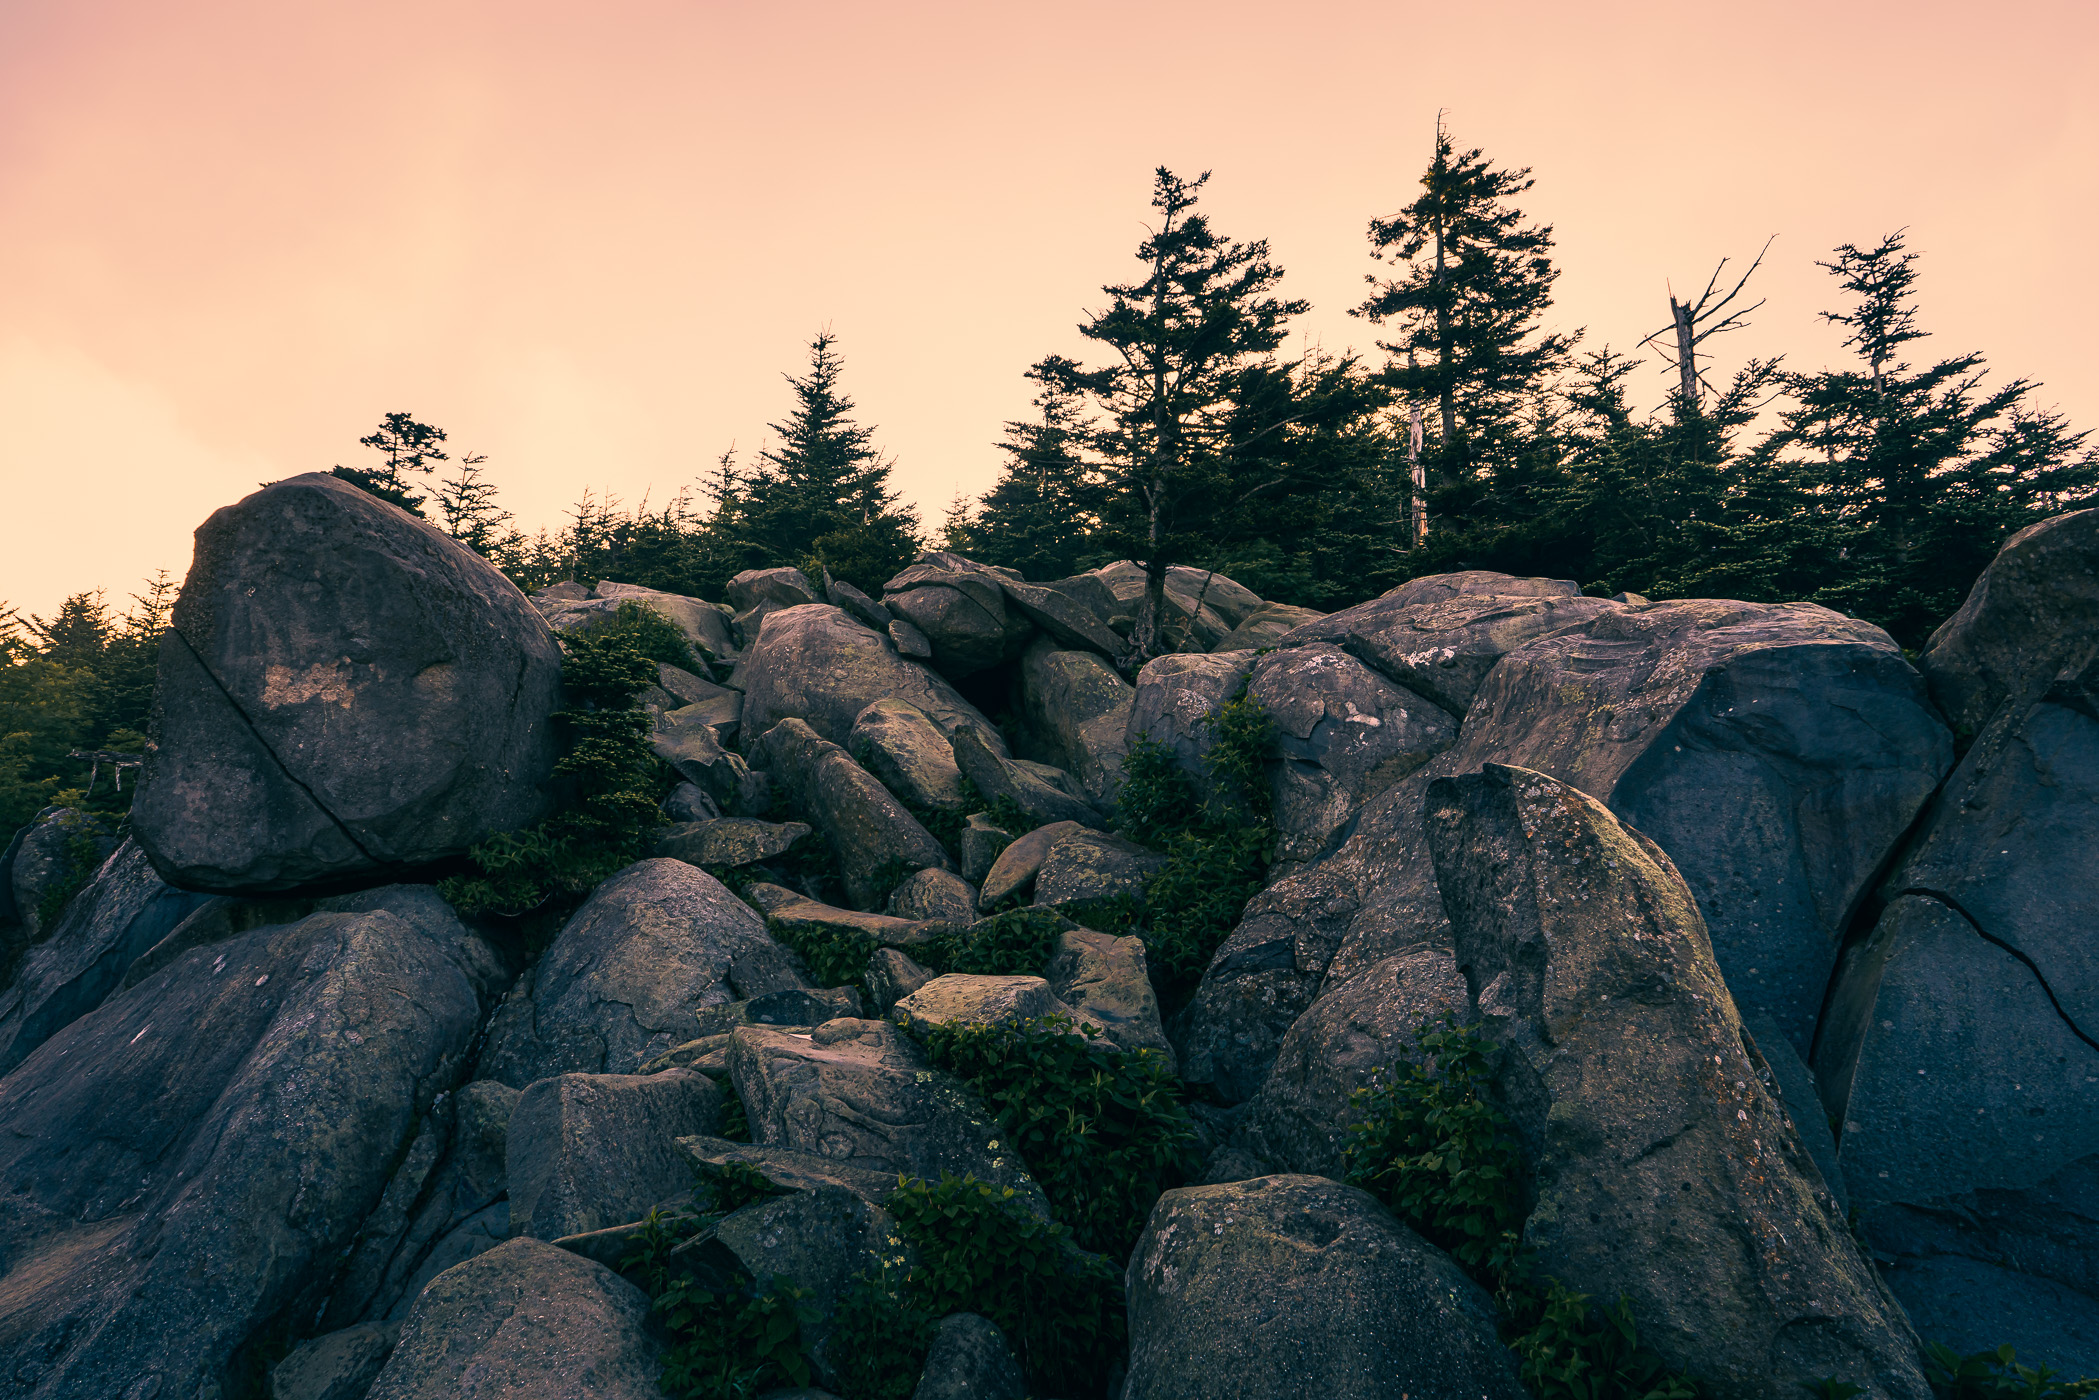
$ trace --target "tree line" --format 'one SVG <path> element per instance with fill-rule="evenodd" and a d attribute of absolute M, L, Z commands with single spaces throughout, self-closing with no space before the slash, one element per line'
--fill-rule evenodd
<path fill-rule="evenodd" d="M 1199 206 L 1209 176 L 1154 172 L 1150 223 L 1130 279 L 1103 285 L 1104 304 L 1078 326 L 1090 358 L 1050 354 L 1027 368 L 1031 411 L 1003 428 L 996 484 L 930 530 L 890 483 L 893 466 L 845 391 L 838 339 L 819 333 L 764 449 L 746 463 L 727 450 L 699 481 L 656 507 L 584 493 L 560 528 L 525 533 L 502 506 L 482 454 L 449 452 L 445 430 L 393 412 L 359 443 L 376 455 L 334 474 L 432 522 L 531 590 L 561 579 L 613 579 L 719 600 L 736 572 L 787 563 L 873 592 L 930 544 L 1045 580 L 1128 557 L 1145 564 L 1152 583 L 1133 637 L 1140 659 L 1159 649 L 1167 567 L 1216 568 L 1267 598 L 1332 611 L 1421 575 L 1468 568 L 1575 579 L 1589 593 L 1814 601 L 1883 626 L 1905 647 L 1918 648 L 2013 531 L 2099 494 L 2099 453 L 2020 378 L 1992 380 L 1981 354 L 1923 355 L 1917 257 L 1900 231 L 1831 252 L 1832 310 L 1851 360 L 1816 371 L 1755 357 L 1722 374 L 1710 344 L 1762 305 L 1741 302 L 1765 252 L 1729 282 L 1724 259 L 1695 300 L 1669 298 L 1667 323 L 1648 339 L 1672 385 L 1659 410 L 1637 412 L 1631 388 L 1643 360 L 1551 325 L 1555 232 L 1519 207 L 1534 178 L 1459 145 L 1440 123 L 1431 157 L 1408 203 L 1368 223 L 1367 295 L 1351 312 L 1373 328 L 1376 354 L 1282 351 L 1308 302 L 1287 296 L 1267 240 L 1227 237 Z M 0 612 L 0 830 L 59 799 L 125 803 L 91 755 L 141 749 L 151 697 L 152 659 L 172 588 L 163 575 L 119 617 L 95 593 L 70 597 L 51 620 Z"/>

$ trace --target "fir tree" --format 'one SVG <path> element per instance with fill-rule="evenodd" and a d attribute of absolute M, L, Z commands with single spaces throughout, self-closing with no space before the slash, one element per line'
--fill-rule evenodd
<path fill-rule="evenodd" d="M 335 466 L 331 473 L 410 513 L 422 517 L 424 498 L 413 490 L 412 476 L 433 474 L 437 462 L 450 460 L 442 448 L 447 436 L 443 430 L 417 421 L 409 413 L 387 413 L 375 432 L 360 439 L 359 444 L 384 454 L 384 464 L 374 468 Z"/>
<path fill-rule="evenodd" d="M 444 532 L 485 558 L 495 558 L 510 540 L 505 528 L 514 517 L 495 503 L 498 488 L 484 476 L 485 454 L 463 454 L 455 463 L 452 473 L 438 484 L 434 493 Z"/>

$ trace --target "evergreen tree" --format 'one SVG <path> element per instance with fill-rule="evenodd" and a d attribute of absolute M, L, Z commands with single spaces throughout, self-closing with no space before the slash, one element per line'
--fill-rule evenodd
<path fill-rule="evenodd" d="M 424 497 L 413 492 L 412 475 L 428 475 L 435 471 L 434 463 L 449 460 L 442 448 L 447 436 L 443 430 L 417 421 L 409 413 L 387 413 L 375 432 L 360 439 L 359 444 L 384 454 L 384 465 L 374 468 L 335 466 L 331 473 L 410 513 L 422 517 Z"/>
<path fill-rule="evenodd" d="M 1090 425 L 1082 398 L 1066 385 L 1046 379 L 1039 366 L 1028 373 L 1042 388 L 1034 400 L 1035 420 L 1007 422 L 1001 449 L 1007 456 L 1000 478 L 974 511 L 950 516 L 949 547 L 985 563 L 1012 568 L 1031 580 L 1056 579 L 1079 572 L 1089 549 L 1088 535 L 1092 517 L 1090 472 L 1082 454 Z"/>
<path fill-rule="evenodd" d="M 505 529 L 514 516 L 496 505 L 497 487 L 484 476 L 485 454 L 464 454 L 456 461 L 452 474 L 439 482 L 434 493 L 444 532 L 485 558 L 496 558 L 510 538 Z"/>
<path fill-rule="evenodd" d="M 1388 369 L 1389 380 L 1407 401 L 1429 407 L 1425 449 L 1441 485 L 1431 500 L 1442 515 L 1493 515 L 1497 507 L 1484 501 L 1485 478 L 1510 469 L 1534 444 L 1535 410 L 1542 385 L 1563 365 L 1575 338 L 1542 331 L 1538 321 L 1551 302 L 1553 229 L 1548 225 L 1528 225 L 1511 201 L 1534 186 L 1529 170 L 1496 170 L 1477 148 L 1460 153 L 1439 118 L 1433 156 L 1421 181 L 1422 193 L 1393 217 L 1370 222 L 1373 258 L 1398 265 L 1392 278 L 1366 277 L 1375 293 L 1352 313 L 1398 329 L 1395 338 L 1377 342 L 1396 358 Z"/>
<path fill-rule="evenodd" d="M 717 512 L 716 524 L 741 546 L 752 566 L 797 562 L 816 572 L 825 569 L 873 593 L 920 552 L 917 516 L 888 485 L 892 465 L 872 447 L 873 429 L 853 422 L 853 401 L 838 387 L 843 367 L 832 334 L 825 330 L 811 344 L 811 363 L 806 375 L 786 377 L 795 394 L 795 407 L 785 421 L 768 425 L 779 444 L 762 452 L 760 469 L 740 489 L 732 511 Z"/>
<path fill-rule="evenodd" d="M 1233 400 L 1244 370 L 1270 358 L 1286 337 L 1286 323 L 1310 304 L 1274 295 L 1283 271 L 1272 262 L 1266 241 L 1236 242 L 1219 235 L 1195 206 L 1209 172 L 1189 182 L 1162 166 L 1155 173 L 1152 202 L 1160 221 L 1136 252 L 1146 272 L 1138 281 L 1106 286 L 1110 306 L 1078 329 L 1114 356 L 1095 369 L 1056 356 L 1039 363 L 1034 374 L 1047 386 L 1089 397 L 1103 419 L 1088 435 L 1098 478 L 1098 543 L 1109 558 L 1124 553 L 1145 565 L 1148 584 L 1131 640 L 1139 662 L 1162 651 L 1166 569 L 1214 553 L 1216 526 L 1255 494 L 1281 494 L 1290 478 L 1250 482 L 1233 471 L 1235 452 L 1248 440 L 1278 425 L 1249 423 Z"/>

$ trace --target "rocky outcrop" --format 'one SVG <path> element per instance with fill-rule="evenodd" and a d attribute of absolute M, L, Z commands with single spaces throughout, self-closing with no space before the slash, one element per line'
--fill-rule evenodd
<path fill-rule="evenodd" d="M 1169 654 L 1148 662 L 1138 674 L 1126 741 L 1132 747 L 1141 739 L 1163 746 L 1201 792 L 1208 792 L 1208 778 L 1202 760 L 1215 740 L 1208 721 L 1214 710 L 1231 700 L 1250 673 L 1254 659 L 1252 651 L 1213 655 Z"/>
<path fill-rule="evenodd" d="M 1056 997 L 1045 978 L 1034 976 L 1006 976 L 951 973 L 936 977 L 894 1004 L 891 1018 L 919 1035 L 935 1027 L 947 1025 L 1011 1025 L 1052 1015 L 1070 1016 L 1070 1009 Z"/>
<path fill-rule="evenodd" d="M 921 555 L 918 560 L 884 585 L 883 605 L 892 615 L 911 624 L 931 643 L 931 664 L 950 680 L 962 677 L 1015 657 L 1034 630 L 1027 618 L 1008 611 L 1002 576 L 990 568 L 949 553 L 936 551 Z"/>
<path fill-rule="evenodd" d="M 1165 640 L 1179 651 L 1211 651 L 1261 603 L 1261 599 L 1223 575 L 1179 565 L 1168 568 L 1165 588 L 1166 614 L 1161 620 Z M 1113 597 L 1115 613 L 1127 622 L 1137 618 L 1148 581 L 1144 567 L 1126 559 L 1094 571 L 1088 576 L 1100 581 Z"/>
<path fill-rule="evenodd" d="M 1493 1303 L 1447 1257 L 1408 1230 L 1364 1192 L 1319 1177 L 1287 1175 L 1169 1191 L 1158 1200 L 1129 1264 L 1130 1367 L 1124 1400 L 1243 1400 L 1297 1394 L 1356 1400 L 1524 1400 L 1513 1359 L 1498 1341 Z"/>
<path fill-rule="evenodd" d="M 953 871 L 926 867 L 909 876 L 891 892 L 886 907 L 888 913 L 905 919 L 960 924 L 974 923 L 978 912 L 977 891 Z"/>
<path fill-rule="evenodd" d="M 509 1119 L 506 1151 L 512 1232 L 548 1241 L 641 1219 L 653 1207 L 685 1195 L 690 1189 L 690 1167 L 675 1147 L 677 1137 L 715 1134 L 724 1093 L 711 1079 L 688 1070 L 672 1069 L 649 1075 L 564 1074 L 540 1080 L 524 1091 Z"/>
<path fill-rule="evenodd" d="M 746 647 L 755 641 L 761 631 L 764 619 L 773 612 L 820 601 L 819 594 L 806 576 L 791 566 L 744 571 L 731 578 L 726 585 L 727 598 L 733 611 L 733 626 Z"/>
<path fill-rule="evenodd" d="M 832 605 L 814 604 L 787 608 L 772 614 L 744 657 L 741 670 L 745 691 L 743 722 L 747 733 L 763 734 L 784 718 L 801 718 L 822 737 L 840 745 L 848 742 L 855 721 L 874 701 L 897 699 L 919 710 L 950 740 L 966 729 L 1001 756 L 1007 751 L 997 729 L 946 681 L 926 668 L 899 656 L 889 642 Z"/>
<path fill-rule="evenodd" d="M 856 717 L 845 743 L 846 750 L 900 800 L 926 810 L 960 811 L 965 806 L 961 775 L 948 737 L 919 710 L 903 701 L 886 699 L 871 704 Z"/>
<path fill-rule="evenodd" d="M 1125 1051 L 1152 1050 L 1161 1055 L 1171 1071 L 1176 1056 L 1162 1026 L 1159 1004 L 1149 978 L 1145 944 L 1136 936 L 1119 937 L 1083 928 L 1068 928 L 1059 934 L 1043 974 L 1053 995 L 1083 1020 L 1098 1027 L 1112 1044 Z"/>
<path fill-rule="evenodd" d="M 1251 612 L 1211 649 L 1220 653 L 1241 650 L 1257 650 L 1276 646 L 1283 636 L 1299 627 L 1318 621 L 1327 615 L 1312 609 L 1266 601 Z"/>
<path fill-rule="evenodd" d="M 811 827 L 801 822 L 771 823 L 750 818 L 732 817 L 680 824 L 664 829 L 657 839 L 656 855 L 678 859 L 699 867 L 749 865 L 781 855 L 811 833 Z"/>
<path fill-rule="evenodd" d="M 736 968 L 741 959 L 779 955 L 759 916 L 709 875 L 681 861 L 656 858 L 628 867 L 600 886 L 503 1004 L 490 1029 L 480 1074 L 518 1088 L 563 1072 L 627 1074 L 645 1060 L 687 1039 L 697 1011 L 736 999 Z"/>
<path fill-rule="evenodd" d="M 791 1284 L 804 1292 L 800 1340 L 819 1383 L 838 1385 L 838 1358 L 831 1354 L 838 1308 L 859 1275 L 879 1276 L 885 1258 L 893 1257 L 895 1226 L 889 1214 L 845 1187 L 818 1184 L 775 1199 L 755 1202 L 731 1213 L 715 1228 L 714 1239 L 727 1250 L 759 1289 L 770 1288 L 776 1281 Z"/>
<path fill-rule="evenodd" d="M 392 913 L 323 913 L 190 950 L 57 1033 L 0 1082 L 0 1179 L 9 1183 L 0 1221 L 0 1345 L 12 1394 L 46 1400 L 128 1393 L 190 1395 L 224 1384 L 236 1353 L 271 1319 L 308 1319 L 436 1095 L 460 1072 L 481 1008 L 461 955 Z"/>
<path fill-rule="evenodd" d="M 27 942 L 33 943 L 49 936 L 65 909 L 47 909 L 49 902 L 63 899 L 66 887 L 88 873 L 100 869 L 118 844 L 92 815 L 69 808 L 51 808 L 39 813 L 35 820 L 16 834 L 0 864 L 0 877 L 5 879 L 7 900 L 0 908 L 0 924 L 17 921 Z"/>
<path fill-rule="evenodd" d="M 1029 647 L 1022 660 L 1021 677 L 1027 717 L 1041 738 L 1048 756 L 1075 775 L 1089 801 L 1105 809 L 1111 809 L 1122 779 L 1122 764 L 1127 752 L 1129 717 L 1135 698 L 1135 689 L 1093 652 L 1058 649 L 1044 637 Z"/>
<path fill-rule="evenodd" d="M 1001 754 L 974 731 L 965 729 L 953 735 L 955 760 L 981 796 L 993 803 L 1002 798 L 1010 801 L 1037 826 L 1070 821 L 1100 829 L 1106 822 L 1093 807 Z"/>
<path fill-rule="evenodd" d="M 797 719 L 785 719 L 764 735 L 763 746 L 773 778 L 794 809 L 821 830 L 838 854 L 841 877 L 853 904 L 868 909 L 885 899 L 896 882 L 896 867 L 908 871 L 949 866 L 946 851 L 882 784 L 859 765 L 839 745 L 820 738 L 810 726 Z"/>
<path fill-rule="evenodd" d="M 1533 771 L 1490 763 L 1479 775 L 1438 781 L 1429 791 L 1428 834 L 1462 969 L 1484 1029 L 1504 1054 L 1496 1083 L 1520 1134 L 1536 1200 L 1523 1232 L 1540 1272 L 1593 1297 L 1627 1296 L 1644 1342 L 1677 1368 L 1693 1371 L 1718 1400 L 1776 1400 L 1826 1376 L 1854 1377 L 1876 1395 L 1925 1399 L 1916 1338 L 1853 1241 L 1786 1113 L 1765 1087 L 1766 1070 L 1743 1030 L 1690 891 L 1663 850 L 1579 790 Z"/>
<path fill-rule="evenodd" d="M 1050 907 L 1125 899 L 1141 907 L 1147 880 L 1166 866 L 1165 858 L 1127 839 L 1104 832 L 1081 830 L 1067 833 L 1050 846 L 1035 877 L 1034 904 Z"/>
<path fill-rule="evenodd" d="M 529 825 L 544 814 L 556 743 L 549 717 L 559 704 L 560 653 L 540 616 L 513 586 L 477 555 L 423 523 L 332 476 L 307 473 L 275 484 L 213 515 L 198 531 L 196 555 L 162 643 L 156 693 L 156 747 L 149 753 L 133 810 L 133 833 L 164 879 L 183 888 L 232 892 L 286 891 L 375 882 L 454 857 L 488 835 Z"/>
<path fill-rule="evenodd" d="M 438 1275 L 417 1299 L 391 1356 L 367 1400 L 659 1400 L 662 1348 L 651 1328 L 648 1295 L 604 1266 L 543 1242 L 516 1238 Z"/>

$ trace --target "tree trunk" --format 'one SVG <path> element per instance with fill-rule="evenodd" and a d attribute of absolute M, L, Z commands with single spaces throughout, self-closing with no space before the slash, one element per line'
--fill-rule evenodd
<path fill-rule="evenodd" d="M 1434 224 L 1437 298 L 1436 317 L 1438 340 L 1438 360 L 1443 469 L 1447 483 L 1456 484 L 1462 473 L 1456 454 L 1457 441 L 1452 342 L 1448 299 L 1442 192 L 1439 186 Z"/>
<path fill-rule="evenodd" d="M 1690 307 L 1680 304 L 1671 294 L 1670 305 L 1676 334 L 1681 397 L 1685 418 L 1695 413 L 1699 406 L 1699 386 L 1695 365 L 1696 346 Z"/>

